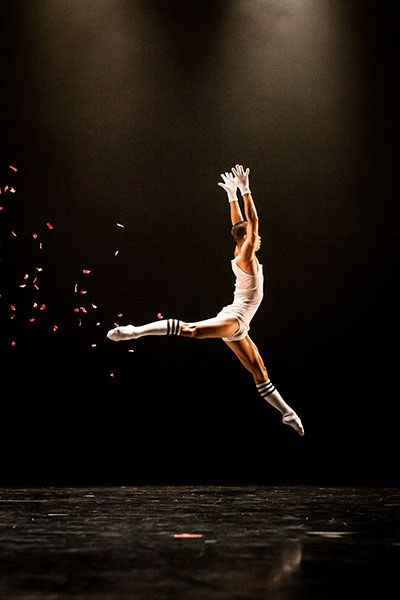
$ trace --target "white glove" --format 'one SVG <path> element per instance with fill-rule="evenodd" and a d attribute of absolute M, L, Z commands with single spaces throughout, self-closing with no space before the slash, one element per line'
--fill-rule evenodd
<path fill-rule="evenodd" d="M 232 174 L 233 173 L 226 172 L 225 174 L 221 174 L 222 180 L 223 178 L 224 183 L 219 182 L 218 185 L 225 189 L 227 193 L 229 202 L 238 201 L 237 194 L 237 184 Z"/>
<path fill-rule="evenodd" d="M 250 193 L 249 182 L 249 176 L 250 170 L 248 167 L 244 173 L 243 165 L 236 165 L 236 168 L 232 168 L 232 172 L 233 172 L 235 176 L 234 180 L 239 188 L 242 195 Z"/>

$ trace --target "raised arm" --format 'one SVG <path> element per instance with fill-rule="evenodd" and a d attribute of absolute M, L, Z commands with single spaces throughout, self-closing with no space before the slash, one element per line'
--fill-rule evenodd
<path fill-rule="evenodd" d="M 232 170 L 235 176 L 234 179 L 241 192 L 243 198 L 246 218 L 247 222 L 247 228 L 246 235 L 243 242 L 240 247 L 240 252 L 237 261 L 238 266 L 248 273 L 255 274 L 258 272 L 258 262 L 256 258 L 256 252 L 260 249 L 261 243 L 261 239 L 258 234 L 259 229 L 258 214 L 249 187 L 249 175 L 250 169 L 244 170 L 242 165 L 237 165 Z"/>
<path fill-rule="evenodd" d="M 258 237 L 258 226 L 259 224 L 257 211 L 252 197 L 249 185 L 249 176 L 250 170 L 248 167 L 245 172 L 242 165 L 236 165 L 236 168 L 232 168 L 232 172 L 235 174 L 234 180 L 239 188 L 243 197 L 246 219 L 248 223 L 247 240 L 255 245 L 256 245 Z"/>
<path fill-rule="evenodd" d="M 237 184 L 232 174 L 227 172 L 225 174 L 221 174 L 224 183 L 219 182 L 218 185 L 225 189 L 227 193 L 229 202 L 230 211 L 230 215 L 232 226 L 241 221 L 243 221 L 243 216 L 240 208 L 238 199 L 237 194 Z"/>

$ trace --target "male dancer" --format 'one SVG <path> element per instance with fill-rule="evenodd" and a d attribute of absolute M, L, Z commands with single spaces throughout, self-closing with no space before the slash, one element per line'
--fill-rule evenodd
<path fill-rule="evenodd" d="M 177 319 L 167 319 L 137 327 L 130 325 L 118 327 L 109 331 L 107 337 L 114 341 L 128 340 L 151 335 L 175 335 L 197 339 L 212 338 L 221 338 L 236 355 L 245 368 L 252 374 L 257 389 L 261 396 L 282 414 L 282 422 L 292 427 L 300 436 L 304 435 L 304 430 L 300 419 L 291 407 L 287 405 L 269 379 L 267 370 L 256 346 L 249 336 L 250 322 L 262 301 L 263 295 L 263 269 L 256 256 L 256 252 L 260 249 L 261 239 L 258 234 L 259 224 L 256 208 L 249 187 L 249 169 L 244 170 L 242 165 L 236 165 L 231 172 L 220 175 L 224 181 L 217 184 L 227 191 L 232 227 L 232 235 L 236 244 L 232 266 L 236 279 L 233 303 L 223 308 L 214 318 L 192 323 L 183 322 Z M 243 219 L 237 196 L 238 187 L 243 198 L 246 220 Z"/>

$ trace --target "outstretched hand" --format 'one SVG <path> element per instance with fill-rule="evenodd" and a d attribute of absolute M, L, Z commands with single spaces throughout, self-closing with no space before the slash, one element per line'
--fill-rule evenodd
<path fill-rule="evenodd" d="M 232 174 L 233 173 L 226 172 L 225 174 L 221 174 L 224 183 L 220 182 L 217 184 L 226 190 L 230 202 L 237 199 L 236 191 L 237 193 L 237 184 Z"/>
<path fill-rule="evenodd" d="M 242 165 L 236 165 L 236 167 L 231 169 L 234 175 L 235 175 L 234 180 L 239 188 L 242 194 L 250 193 L 249 182 L 249 176 L 250 170 L 248 167 L 245 172 Z"/>

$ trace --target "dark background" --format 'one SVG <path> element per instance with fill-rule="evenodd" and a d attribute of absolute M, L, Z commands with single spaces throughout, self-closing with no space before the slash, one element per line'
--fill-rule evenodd
<path fill-rule="evenodd" d="M 397 484 L 397 410 L 394 308 L 395 304 L 394 191 L 396 121 L 395 55 L 398 27 L 389 3 L 381 0 L 242 0 L 193 2 L 150 0 L 3 1 L 0 36 L 3 49 L 1 86 L 2 122 L 0 285 L 2 390 L 0 451 L 2 484 L 55 483 L 304 483 Z M 217 185 L 220 174 L 239 162 L 251 168 L 250 182 L 259 213 L 263 243 L 259 256 L 265 270 L 265 298 L 249 332 L 263 355 L 273 382 L 302 418 L 307 435 L 301 439 L 280 423 L 279 414 L 257 396 L 252 379 L 221 341 L 151 338 L 115 345 L 104 337 L 114 322 L 140 324 L 158 319 L 158 313 L 188 321 L 211 317 L 232 300 L 234 279 L 229 266 L 233 251 L 226 195 Z"/>

